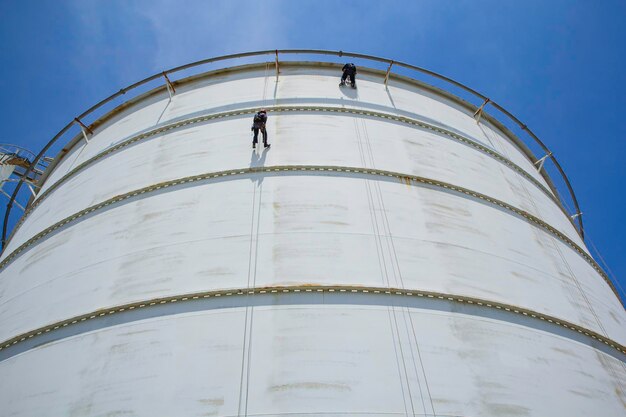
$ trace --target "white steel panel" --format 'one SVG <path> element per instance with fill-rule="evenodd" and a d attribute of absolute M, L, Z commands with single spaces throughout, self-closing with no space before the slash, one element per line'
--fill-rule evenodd
<path fill-rule="evenodd" d="M 577 286 L 576 279 L 605 297 L 612 296 L 605 281 L 583 261 L 573 271 L 561 257 L 564 252 L 580 258 L 573 250 L 524 220 L 492 206 L 438 190 L 398 183 L 314 175 L 241 179 L 190 185 L 125 202 L 81 221 L 44 240 L 13 261 L 3 273 L 0 339 L 94 309 L 148 298 L 221 288 L 296 283 L 388 285 L 460 294 L 513 304 L 560 317 L 607 335 L 622 343 L 626 341 L 624 313 L 618 303 L 587 299 Z M 46 294 L 64 294 L 77 301 L 57 304 L 50 300 L 41 306 L 46 316 L 24 301 L 47 299 Z M 603 329 L 595 315 L 606 321 Z M 326 262 L 338 258 L 342 262 Z"/>
<path fill-rule="evenodd" d="M 250 149 L 249 117 L 198 125 L 146 140 L 96 162 L 86 170 L 78 173 L 45 199 L 26 220 L 9 244 L 5 255 L 46 227 L 85 208 L 120 194 L 164 181 L 210 172 L 247 167 L 300 164 L 369 167 L 420 176 L 458 185 L 503 201 L 537 216 L 562 232 L 579 245 L 584 246 L 573 226 L 554 202 L 536 185 L 516 171 L 491 157 L 447 137 L 400 124 L 348 115 L 302 114 L 270 114 L 268 129 L 274 148 L 266 152 L 255 152 Z"/>
<path fill-rule="evenodd" d="M 625 371 L 618 360 L 572 340 L 516 324 L 448 312 L 414 308 L 355 305 L 302 305 L 298 306 L 237 308 L 177 315 L 116 326 L 51 343 L 1 362 L 0 372 L 13 377 L 0 379 L 0 399 L 7 415 L 111 415 L 123 413 L 137 416 L 210 414 L 218 416 L 247 415 L 330 415 L 381 416 L 385 415 L 546 416 L 599 415 L 613 417 L 623 416 Z"/>
<path fill-rule="evenodd" d="M 145 416 L 168 415 L 204 415 L 228 416 L 237 415 L 245 312 L 240 309 L 205 313 L 201 316 L 169 319 L 157 319 L 137 324 L 115 327 L 50 344 L 0 362 L 0 400 L 3 416 L 57 416 L 124 415 Z"/>
<path fill-rule="evenodd" d="M 444 192 L 415 187 L 408 192 L 400 192 L 401 188 L 391 183 L 379 183 L 387 214 L 382 221 L 388 222 L 388 233 L 400 241 L 394 246 L 406 288 L 424 288 L 449 293 L 461 293 L 491 300 L 506 300 L 510 303 L 572 320 L 602 333 L 603 329 L 596 316 L 600 317 L 606 331 L 622 343 L 626 342 L 626 314 L 608 285 L 593 268 L 567 245 L 524 221 L 496 208 L 478 204 L 467 198 L 461 198 Z M 593 303 L 579 287 L 583 281 L 586 286 L 596 288 L 593 292 L 610 301 Z M 575 268 L 570 267 L 574 258 L 580 259 Z"/>
<path fill-rule="evenodd" d="M 436 313 L 428 314 L 412 311 L 409 326 L 414 328 L 437 415 L 498 416 L 562 416 L 585 415 L 619 416 L 624 414 L 624 386 L 626 375 L 623 365 L 620 361 L 557 336 L 485 319 L 475 320 L 460 316 Z M 459 394 L 452 397 L 445 394 L 450 390 Z"/>

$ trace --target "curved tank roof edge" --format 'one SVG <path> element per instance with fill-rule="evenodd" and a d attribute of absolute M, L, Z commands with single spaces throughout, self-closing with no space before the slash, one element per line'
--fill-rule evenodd
<path fill-rule="evenodd" d="M 112 119 L 117 115 L 151 97 L 163 92 L 167 91 L 166 85 L 163 84 L 126 101 L 107 112 L 89 125 L 93 131 Z M 463 107 L 473 113 L 478 107 L 467 101 L 445 90 L 407 76 L 390 73 L 390 79 L 428 90 Z M 172 81 L 173 86 L 179 86 L 220 75 L 247 71 L 264 68 L 268 63 L 275 64 L 269 61 L 262 63 L 257 63 L 221 68 L 209 71 Z M 537 161 L 536 157 L 527 145 L 505 126 L 492 116 L 485 112 L 482 117 L 500 131 L 517 146 L 532 163 Z M 69 151 L 84 137 L 79 132 L 57 153 L 47 169 L 41 177 L 39 186 L 43 185 L 49 175 Z M 342 64 L 316 61 L 281 61 L 280 67 L 307 67 L 311 68 L 340 69 Z M 382 70 L 359 66 L 360 72 L 384 78 L 386 73 Z M 541 175 L 545 179 L 554 195 L 559 195 L 552 180 L 545 172 L 541 171 Z M 27 203 L 31 204 L 32 198 Z"/>

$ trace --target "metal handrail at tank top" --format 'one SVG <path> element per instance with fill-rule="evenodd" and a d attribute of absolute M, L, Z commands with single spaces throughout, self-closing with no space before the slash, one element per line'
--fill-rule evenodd
<path fill-rule="evenodd" d="M 268 50 L 233 54 L 210 58 L 172 68 L 148 77 L 120 90 L 92 106 L 67 124 L 46 144 L 32 161 L 26 172 L 17 184 L 6 207 L 2 233 L 2 253 L 6 247 L 8 224 L 12 208 L 14 203 L 27 175 L 34 169 L 49 149 L 65 136 L 76 122 L 82 124 L 81 120 L 90 115 L 115 99 L 150 82 L 161 78 L 169 91 L 171 81 L 168 76 L 188 69 L 216 62 L 244 58 L 271 55 L 275 56 L 276 72 L 277 77 L 279 73 L 279 55 L 291 55 L 296 54 L 321 55 L 356 58 L 368 61 L 383 63 L 388 65 L 385 83 L 390 75 L 397 75 L 391 72 L 392 67 L 401 67 L 427 75 L 461 89 L 467 93 L 483 101 L 480 107 L 470 104 L 478 111 L 482 109 L 483 117 L 487 116 L 497 121 L 499 120 L 491 114 L 484 112 L 484 107 L 490 105 L 506 116 L 532 139 L 545 153 L 545 158 L 551 160 L 565 183 L 575 208 L 572 218 L 576 218 L 578 225 L 577 231 L 584 241 L 584 229 L 581 210 L 570 181 L 556 158 L 546 145 L 523 123 L 503 107 L 479 92 L 455 80 L 430 70 L 402 62 L 370 55 L 341 51 L 294 49 L 285 50 Z M 562 203 L 565 204 L 545 169 L 539 170 Z M 68 139 L 65 144 L 69 143 L 72 139 Z M 30 197 L 29 204 L 34 200 Z M 534 157 L 535 163 L 539 158 Z"/>

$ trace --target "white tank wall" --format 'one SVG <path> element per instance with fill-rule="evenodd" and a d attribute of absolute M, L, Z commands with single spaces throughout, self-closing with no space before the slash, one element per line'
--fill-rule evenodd
<path fill-rule="evenodd" d="M 467 145 L 407 125 L 393 124 L 381 119 L 367 119 L 341 115 L 276 113 L 268 125 L 272 133 L 272 139 L 282 146 L 279 152 L 268 153 L 264 161 L 265 166 L 284 165 L 334 165 L 358 167 L 370 167 L 430 178 L 468 188 L 514 205 L 548 222 L 580 245 L 581 241 L 575 229 L 551 198 L 535 184 L 498 160 L 480 152 L 467 152 Z M 243 145 L 247 144 L 250 120 L 246 117 L 227 121 L 217 121 L 204 125 L 196 125 L 154 138 L 148 138 L 115 155 L 97 161 L 89 170 L 89 175 L 76 175 L 64 183 L 42 202 L 21 228 L 9 245 L 9 252 L 46 227 L 74 213 L 117 195 L 156 183 L 208 172 L 250 167 L 250 150 Z M 359 144 L 365 140 L 366 134 L 369 142 L 367 151 L 375 155 L 375 161 L 364 160 Z"/>
<path fill-rule="evenodd" d="M 100 309 L 196 292 L 254 287 L 320 285 L 400 288 L 449 294 L 507 304 L 564 320 L 626 345 L 626 313 L 608 285 L 585 258 L 562 240 L 513 212 L 476 198 L 402 179 L 353 173 L 283 172 L 270 175 L 254 173 L 195 182 L 146 193 L 95 211 L 41 239 L 12 259 L 0 274 L 0 341 Z M 53 414 L 104 415 L 108 413 L 197 415 L 325 414 L 506 415 L 590 415 L 601 408 L 606 416 L 623 415 L 626 405 L 624 354 L 600 349 L 590 336 L 579 340 L 553 327 L 536 327 L 509 317 L 460 312 L 453 302 L 447 312 L 422 305 L 398 307 L 392 294 L 375 306 L 348 298 L 310 304 L 307 298 L 291 306 L 221 307 L 93 328 L 39 347 L 0 351 L 0 401 L 12 415 L 33 415 L 51 409 Z M 52 224 L 111 197 L 168 180 L 224 170 L 285 165 L 343 166 L 380 169 L 451 183 L 503 201 L 540 218 L 586 250 L 568 218 L 538 185 L 497 159 L 441 133 L 385 119 L 347 113 L 309 112 L 269 112 L 270 151 L 250 150 L 250 114 L 191 124 L 146 138 L 98 160 L 59 185 L 30 214 L 12 238 L 2 258 Z M 494 127 L 474 122 L 470 111 L 429 91 L 395 80 L 386 91 L 379 77 L 360 74 L 358 91 L 338 89 L 336 70 L 285 66 L 276 85 L 272 69 L 229 72 L 179 86 L 171 103 L 164 93 L 142 100 L 97 130 L 86 146 L 82 141 L 59 163 L 42 188 L 44 192 L 70 170 L 116 144 L 156 126 L 201 115 L 264 106 L 341 106 L 409 117 L 456 132 L 507 157 L 547 188 L 546 184 L 522 151 Z"/>
<path fill-rule="evenodd" d="M 44 346 L 2 362 L 2 373 L 13 377 L 0 379 L 4 415 L 204 415 L 339 415 L 372 416 L 411 415 L 464 416 L 522 416 L 623 415 L 624 405 L 609 387 L 623 387 L 623 364 L 611 357 L 562 338 L 514 324 L 425 309 L 408 309 L 371 306 L 305 305 L 287 307 L 255 307 L 251 340 L 245 340 L 246 308 L 233 308 L 140 321 L 131 325 L 112 327 Z M 401 361 L 414 362 L 418 365 L 404 368 Z M 242 378 L 242 356 L 247 366 Z M 416 333 L 420 351 L 412 338 Z"/>
<path fill-rule="evenodd" d="M 257 285 L 300 284 L 313 283 L 381 286 L 387 284 L 378 264 L 393 262 L 378 255 L 376 235 L 394 236 L 397 268 L 402 272 L 404 282 L 392 282 L 392 286 L 446 292 L 513 304 L 562 318 L 603 333 L 593 314 L 598 315 L 612 338 L 626 343 L 625 327 L 618 300 L 590 265 L 563 243 L 510 214 L 476 202 L 439 191 L 394 182 L 377 184 L 371 191 L 361 178 L 310 177 L 265 177 L 261 183 L 250 178 L 186 187 L 143 198 L 103 211 L 48 238 L 10 263 L 4 272 L 9 278 L 2 280 L 3 302 L 0 306 L 0 340 L 61 319 L 87 313 L 95 306 L 108 307 L 149 298 L 206 290 L 246 287 L 252 217 L 258 234 Z M 56 294 L 59 304 L 32 306 L 48 294 Z M 345 259 L 340 263 L 324 262 L 329 255 Z M 577 288 L 577 280 L 588 288 L 584 296 Z M 382 207 L 377 195 L 384 201 L 386 216 L 381 216 Z M 573 279 L 567 267 L 577 271 Z M 584 297 L 593 303 L 593 312 Z"/>

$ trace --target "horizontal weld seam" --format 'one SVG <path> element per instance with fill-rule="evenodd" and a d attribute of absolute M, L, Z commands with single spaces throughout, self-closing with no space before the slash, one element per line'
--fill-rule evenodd
<path fill-rule="evenodd" d="M 585 335 L 601 342 L 626 355 L 626 347 L 615 341 L 583 327 L 554 317 L 516 306 L 471 297 L 420 290 L 383 287 L 324 286 L 308 286 L 283 286 L 225 289 L 184 294 L 139 301 L 131 303 L 101 309 L 77 316 L 26 332 L 0 343 L 0 351 L 13 346 L 30 338 L 82 322 L 113 314 L 135 309 L 143 309 L 163 304 L 189 302 L 200 299 L 225 296 L 244 295 L 313 292 L 319 293 L 327 292 L 372 293 L 393 296 L 426 297 L 450 301 L 457 303 L 476 305 L 481 307 L 502 310 L 512 314 L 522 315 L 554 324 Z"/>
<path fill-rule="evenodd" d="M 451 190 L 497 205 L 525 218 L 569 246 L 585 259 L 590 266 L 599 273 L 615 294 L 620 301 L 620 298 L 616 289 L 611 282 L 608 277 L 595 261 L 574 242 L 564 234 L 537 217 L 531 214 L 502 201 L 468 189 L 432 179 L 388 171 L 368 168 L 325 166 L 277 166 L 259 167 L 221 171 L 180 178 L 159 183 L 113 197 L 100 203 L 82 210 L 56 223 L 40 232 L 22 244 L 6 257 L 0 264 L 0 272 L 21 252 L 48 234 L 62 226 L 74 222 L 85 215 L 105 206 L 128 199 L 140 193 L 146 193 L 157 189 L 168 188 L 183 182 L 194 182 L 207 179 L 225 176 L 236 176 L 259 172 L 274 172 L 287 170 L 292 171 L 309 171 L 332 172 L 340 168 L 344 170 L 349 169 L 356 173 L 375 176 L 391 176 L 402 180 L 408 179 L 417 183 L 427 184 Z"/>

